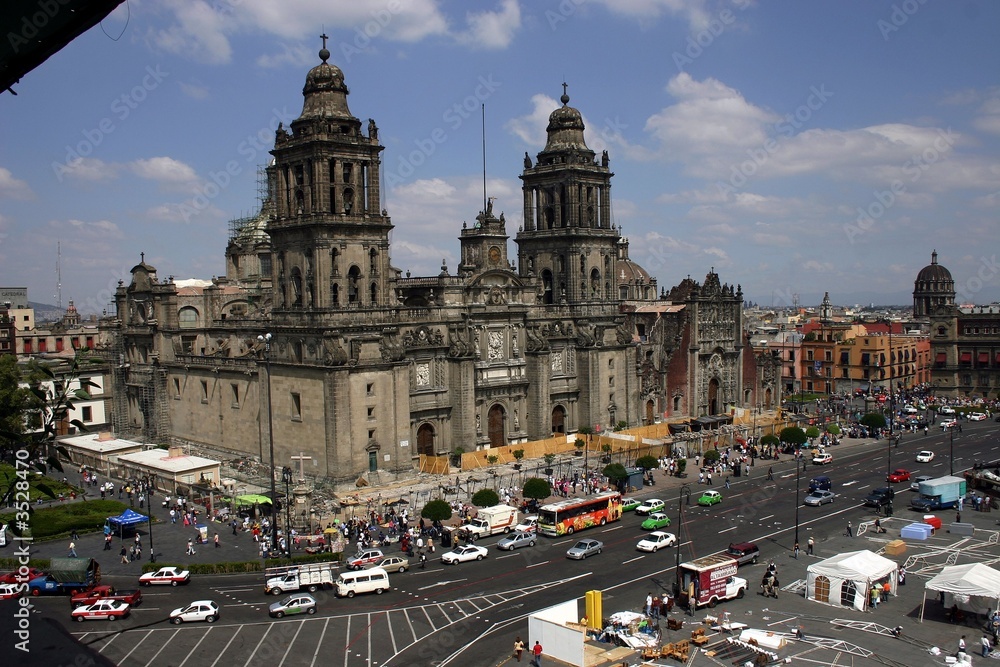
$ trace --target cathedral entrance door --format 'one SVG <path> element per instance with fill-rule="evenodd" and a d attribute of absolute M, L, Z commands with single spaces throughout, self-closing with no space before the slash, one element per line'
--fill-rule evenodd
<path fill-rule="evenodd" d="M 709 382 L 708 391 L 708 415 L 715 415 L 719 413 L 719 382 L 717 379 L 713 379 Z"/>
<path fill-rule="evenodd" d="M 552 409 L 551 428 L 552 433 L 565 433 L 565 422 L 566 410 L 561 406 L 557 406 Z"/>
<path fill-rule="evenodd" d="M 423 424 L 418 428 L 417 435 L 417 450 L 419 455 L 431 456 L 435 455 L 434 436 L 435 436 L 433 427 L 429 424 Z"/>
<path fill-rule="evenodd" d="M 377 472 L 378 469 L 377 464 L 377 452 L 375 451 L 368 452 L 369 464 L 369 472 Z"/>
<path fill-rule="evenodd" d="M 504 408 L 500 405 L 493 405 L 488 412 L 488 434 L 491 447 L 501 447 L 506 445 L 504 428 L 505 414 Z"/>

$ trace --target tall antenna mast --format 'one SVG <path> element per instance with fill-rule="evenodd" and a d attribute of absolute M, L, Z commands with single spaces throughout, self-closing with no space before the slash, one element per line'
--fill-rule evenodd
<path fill-rule="evenodd" d="M 486 171 L 486 146 L 485 123 L 485 103 L 482 103 L 482 141 L 483 163 L 483 191 L 484 205 L 483 212 L 485 217 L 488 206 L 487 190 Z"/>
<path fill-rule="evenodd" d="M 57 292 L 56 296 L 57 300 L 57 306 L 59 310 L 62 310 L 61 280 L 61 241 L 57 241 L 57 261 L 56 265 L 57 281 Z"/>

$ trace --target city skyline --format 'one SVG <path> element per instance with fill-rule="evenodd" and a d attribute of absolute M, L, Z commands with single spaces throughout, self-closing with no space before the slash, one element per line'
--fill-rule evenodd
<path fill-rule="evenodd" d="M 56 302 L 56 241 L 62 241 L 62 302 L 73 299 L 83 313 L 101 312 L 142 251 L 162 277 L 207 279 L 224 274 L 228 220 L 251 213 L 256 205 L 258 167 L 268 159 L 276 127 L 299 116 L 305 71 L 319 63 L 320 33 L 328 34 L 332 62 L 344 71 L 352 114 L 376 122 L 382 142 L 387 207 L 394 223 L 392 263 L 414 275 L 437 275 L 442 260 L 455 271 L 461 226 L 483 208 L 483 108 L 485 104 L 486 181 L 513 238 L 522 218 L 519 174 L 525 152 L 533 159 L 543 144 L 545 123 L 567 83 L 570 104 L 583 112 L 589 148 L 610 154 L 614 221 L 630 241 L 630 255 L 667 289 L 689 275 L 699 281 L 713 268 L 725 282 L 741 284 L 747 300 L 774 307 L 819 304 L 825 291 L 838 304 L 906 305 L 917 273 L 935 249 L 956 280 L 957 304 L 1000 300 L 1000 270 L 991 251 L 1000 197 L 1000 88 L 995 83 L 1000 9 L 989 3 L 758 3 L 741 0 L 526 3 L 509 0 L 465 6 L 449 2 L 289 2 L 279 15 L 263 0 L 235 3 L 132 1 L 26 76 L 0 106 L 7 127 L 0 156 L 0 252 L 9 284 L 27 285 L 32 302 Z"/>

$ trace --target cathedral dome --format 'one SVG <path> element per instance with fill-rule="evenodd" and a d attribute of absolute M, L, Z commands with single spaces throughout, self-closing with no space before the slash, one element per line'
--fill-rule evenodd
<path fill-rule="evenodd" d="M 952 275 L 948 269 L 938 263 L 936 250 L 932 252 L 932 260 L 930 264 L 921 269 L 916 278 L 917 282 L 953 281 Z"/>
<path fill-rule="evenodd" d="M 544 152 L 574 149 L 589 150 L 584 139 L 584 132 L 585 128 L 581 113 L 575 108 L 568 106 L 569 97 L 565 90 L 567 84 L 563 84 L 564 92 L 560 99 L 563 105 L 552 112 L 549 117 L 549 121 L 546 129 L 547 135 L 547 141 Z"/>
<path fill-rule="evenodd" d="M 925 318 L 930 316 L 938 306 L 950 306 L 954 304 L 955 294 L 954 280 L 949 270 L 938 264 L 936 250 L 932 252 L 931 263 L 920 270 L 914 284 L 914 317 L 919 318 Z"/>
<path fill-rule="evenodd" d="M 348 107 L 347 98 L 349 91 L 344 81 L 344 75 L 340 68 L 327 62 L 331 53 L 326 49 L 324 39 L 324 47 L 318 52 L 322 62 L 308 72 L 303 90 L 304 104 L 299 120 L 310 119 L 353 119 Z"/>

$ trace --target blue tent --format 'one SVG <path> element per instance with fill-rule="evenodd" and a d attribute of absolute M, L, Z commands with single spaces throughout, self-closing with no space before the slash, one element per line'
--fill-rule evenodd
<path fill-rule="evenodd" d="M 107 522 L 121 526 L 129 526 L 149 521 L 149 517 L 135 512 L 130 509 L 126 509 L 121 515 L 113 517 L 108 517 Z"/>

